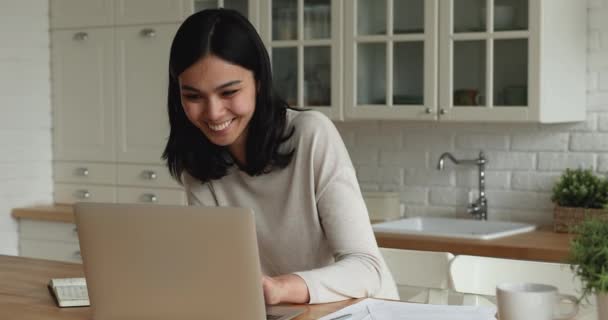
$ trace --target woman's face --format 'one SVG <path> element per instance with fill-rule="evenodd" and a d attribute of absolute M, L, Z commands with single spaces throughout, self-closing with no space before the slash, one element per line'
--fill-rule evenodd
<path fill-rule="evenodd" d="M 250 70 L 228 62 L 214 55 L 210 54 L 205 56 L 178 76 L 182 105 L 189 120 L 204 133 L 207 138 L 213 143 L 220 146 L 227 146 L 233 155 L 244 155 L 245 143 L 247 136 L 247 128 L 255 109 L 256 93 L 256 85 L 253 74 Z"/>

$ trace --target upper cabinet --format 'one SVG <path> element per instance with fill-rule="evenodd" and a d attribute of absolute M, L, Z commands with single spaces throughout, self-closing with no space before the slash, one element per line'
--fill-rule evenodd
<path fill-rule="evenodd" d="M 115 24 L 119 25 L 132 24 L 157 23 L 165 23 L 176 22 L 182 20 L 185 9 L 185 2 L 178 0 L 114 0 L 115 12 Z"/>
<path fill-rule="evenodd" d="M 342 119 L 342 94 L 341 90 L 342 72 L 342 0 L 269 0 L 260 2 L 260 33 L 267 46 L 271 59 L 275 89 L 285 98 L 289 105 L 318 110 L 324 113 L 333 119 Z"/>
<path fill-rule="evenodd" d="M 440 120 L 469 121 L 502 121 L 547 123 L 581 121 L 585 120 L 586 82 L 586 2 L 567 0 L 454 0 L 440 2 L 439 44 L 440 57 L 439 80 L 440 96 L 438 112 Z"/>
<path fill-rule="evenodd" d="M 346 23 L 344 39 L 346 64 L 344 81 L 345 103 L 345 113 L 347 118 L 364 119 L 414 119 L 431 120 L 436 119 L 435 112 L 438 102 L 437 72 L 438 68 L 437 49 L 438 30 L 437 23 L 437 1 L 411 0 L 358 0 L 346 2 Z"/>
<path fill-rule="evenodd" d="M 186 12 L 186 16 L 194 12 L 197 12 L 206 9 L 224 7 L 222 8 L 232 9 L 237 11 L 249 19 L 250 22 L 258 29 L 258 23 L 259 9 L 256 0 L 185 0 L 186 2 L 185 6 Z"/>
<path fill-rule="evenodd" d="M 271 0 L 261 2 L 262 33 L 271 52 L 277 89 L 294 105 L 319 108 L 313 103 L 308 103 L 307 96 L 316 96 L 315 83 L 322 83 L 320 96 L 330 105 L 322 109 L 336 119 L 366 119 L 519 122 L 545 123 L 583 121 L 585 116 L 586 50 L 586 5 L 585 1 L 555 0 L 357 0 L 341 1 Z M 308 63 L 315 74 L 327 74 L 323 65 L 327 62 L 332 73 L 344 68 L 343 76 L 335 80 L 332 74 L 322 77 L 306 73 Z M 331 9 L 331 15 L 317 14 L 318 6 Z M 330 28 L 306 21 L 326 21 L 328 16 Z M 329 30 L 325 37 L 315 37 L 317 30 Z M 343 29 L 339 28 L 342 12 L 344 20 Z"/>

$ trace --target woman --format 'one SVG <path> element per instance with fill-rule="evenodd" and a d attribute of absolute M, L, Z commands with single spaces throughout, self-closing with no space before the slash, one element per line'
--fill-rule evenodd
<path fill-rule="evenodd" d="M 352 164 L 339 134 L 331 121 L 318 112 L 292 110 L 273 90 L 269 58 L 261 39 L 247 19 L 233 10 L 213 9 L 196 13 L 188 18 L 177 31 L 171 47 L 168 106 L 171 129 L 169 140 L 163 155 L 173 176 L 184 184 L 190 205 L 247 207 L 254 209 L 262 270 L 264 295 L 267 304 L 288 303 L 321 303 L 360 297 L 398 298 L 395 284 L 378 250 Z"/>

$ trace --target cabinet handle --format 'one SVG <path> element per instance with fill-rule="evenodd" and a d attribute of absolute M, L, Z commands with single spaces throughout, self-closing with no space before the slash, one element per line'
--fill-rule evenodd
<path fill-rule="evenodd" d="M 89 175 L 89 171 L 88 168 L 78 168 L 77 170 L 77 174 L 80 176 L 85 176 L 85 177 Z"/>
<path fill-rule="evenodd" d="M 157 196 L 153 194 L 145 194 L 144 193 L 143 198 L 145 202 L 156 203 L 158 200 Z"/>
<path fill-rule="evenodd" d="M 426 114 L 432 114 L 433 112 L 434 111 L 430 108 L 426 108 L 425 111 Z"/>
<path fill-rule="evenodd" d="M 79 190 L 78 193 L 78 197 L 82 199 L 89 199 L 91 196 L 90 192 L 87 190 Z"/>
<path fill-rule="evenodd" d="M 149 180 L 153 180 L 157 179 L 157 173 L 156 175 L 155 171 L 146 170 L 142 172 L 142 175 L 145 179 Z"/>
<path fill-rule="evenodd" d="M 440 114 L 443 115 L 447 114 L 447 110 L 446 110 L 442 108 L 441 110 L 440 108 Z"/>
<path fill-rule="evenodd" d="M 149 28 L 145 28 L 140 31 L 140 35 L 147 38 L 151 38 L 156 36 L 156 33 L 154 29 Z"/>
<path fill-rule="evenodd" d="M 84 32 L 78 32 L 74 34 L 73 39 L 77 41 L 84 41 L 88 40 L 88 33 Z"/>
<path fill-rule="evenodd" d="M 73 255 L 74 257 L 78 258 L 82 258 L 81 253 L 81 252 L 82 251 L 78 250 L 74 252 Z"/>
<path fill-rule="evenodd" d="M 75 227 L 73 228 L 73 232 L 77 234 L 78 233 L 78 229 L 79 228 Z"/>

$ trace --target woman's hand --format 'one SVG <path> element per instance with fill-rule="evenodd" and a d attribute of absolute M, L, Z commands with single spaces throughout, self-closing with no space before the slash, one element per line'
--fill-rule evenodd
<path fill-rule="evenodd" d="M 284 275 L 275 277 L 269 277 L 264 275 L 262 278 L 262 285 L 264 294 L 265 304 L 272 305 L 282 303 L 308 303 L 310 299 L 309 297 L 308 288 L 306 284 L 302 278 L 293 274 Z"/>

